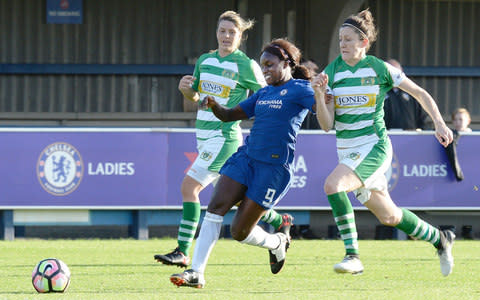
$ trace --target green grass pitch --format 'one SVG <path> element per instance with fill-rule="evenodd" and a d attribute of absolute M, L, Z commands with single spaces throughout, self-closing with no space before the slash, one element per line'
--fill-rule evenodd
<path fill-rule="evenodd" d="M 156 253 L 163 253 L 174 248 L 177 242 L 173 239 L 151 239 L 146 241 L 128 240 L 54 240 L 21 239 L 14 241 L 0 241 L 0 299 L 80 299 L 84 300 L 103 299 L 123 300 L 128 299 L 288 299 L 480 299 L 480 241 L 457 241 L 454 246 L 455 268 L 449 277 L 442 277 L 435 250 L 430 244 L 420 241 L 378 241 L 360 240 L 361 257 L 365 267 L 365 274 L 357 276 L 334 274 L 333 265 L 341 260 L 344 251 L 342 242 L 338 240 L 293 240 L 284 268 L 277 276 L 270 273 L 267 250 L 242 244 L 232 240 L 221 239 L 213 251 L 206 272 L 206 285 L 204 289 L 178 288 L 169 282 L 169 276 L 182 270 L 176 267 L 157 264 L 152 257 Z M 72 273 L 71 284 L 65 294 L 37 294 L 31 283 L 31 273 L 38 260 L 54 256 L 67 263 Z"/>

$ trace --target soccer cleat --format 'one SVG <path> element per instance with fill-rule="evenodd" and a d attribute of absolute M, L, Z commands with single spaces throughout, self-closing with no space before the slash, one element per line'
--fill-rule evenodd
<path fill-rule="evenodd" d="M 334 271 L 337 273 L 350 273 L 353 275 L 359 275 L 363 273 L 364 268 L 358 256 L 354 255 L 346 255 L 342 261 L 341 262 L 334 265 Z"/>
<path fill-rule="evenodd" d="M 288 236 L 281 232 L 275 234 L 280 238 L 280 244 L 276 249 L 270 250 L 269 251 L 269 255 L 271 271 L 274 275 L 281 271 L 285 262 L 286 253 L 288 248 L 290 244 L 290 240 Z"/>
<path fill-rule="evenodd" d="M 175 266 L 186 268 L 190 262 L 190 258 L 180 251 L 178 247 L 175 250 L 167 254 L 163 255 L 154 255 L 154 259 L 164 264 L 169 265 L 177 265 Z"/>
<path fill-rule="evenodd" d="M 440 242 L 437 249 L 437 253 L 439 257 L 440 261 L 441 271 L 444 276 L 448 276 L 451 273 L 454 266 L 454 259 L 452 253 L 452 247 L 456 236 L 452 231 L 447 229 L 448 230 L 440 230 Z"/>
<path fill-rule="evenodd" d="M 277 227 L 277 232 L 281 232 L 285 234 L 288 238 L 290 241 L 290 232 L 292 225 L 293 227 L 293 222 L 294 218 L 290 214 L 286 213 L 282 215 L 282 223 L 278 229 Z"/>
<path fill-rule="evenodd" d="M 186 286 L 187 287 L 199 288 L 203 288 L 205 284 L 205 280 L 203 274 L 195 271 L 192 269 L 188 269 L 183 272 L 183 273 L 171 275 L 170 280 L 170 281 L 178 287 Z"/>

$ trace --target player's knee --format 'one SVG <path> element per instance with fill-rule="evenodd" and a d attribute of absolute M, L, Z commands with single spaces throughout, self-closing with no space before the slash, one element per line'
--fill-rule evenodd
<path fill-rule="evenodd" d="M 181 192 L 183 199 L 183 201 L 192 202 L 199 202 L 199 195 L 201 191 L 202 191 L 204 187 L 200 184 L 192 179 L 191 180 L 188 176 L 182 183 L 181 188 Z"/>
<path fill-rule="evenodd" d="M 221 215 L 222 209 L 221 211 L 221 207 L 220 205 L 216 205 L 214 202 L 210 202 L 207 208 L 207 211 L 214 214 L 219 215 Z"/>
<path fill-rule="evenodd" d="M 327 178 L 327 179 L 324 184 L 324 192 L 328 195 L 329 195 L 340 192 L 339 191 L 338 182 L 336 182 Z"/>
<path fill-rule="evenodd" d="M 194 201 L 194 199 L 198 198 L 198 194 L 195 194 L 195 193 L 191 188 L 182 186 L 181 191 L 182 196 L 183 200 L 183 201 L 192 202 Z"/>
<path fill-rule="evenodd" d="M 226 201 L 222 201 L 222 199 L 219 199 L 215 197 L 213 197 L 210 202 L 208 206 L 207 211 L 214 214 L 223 216 L 228 212 L 231 207 L 228 206 Z"/>

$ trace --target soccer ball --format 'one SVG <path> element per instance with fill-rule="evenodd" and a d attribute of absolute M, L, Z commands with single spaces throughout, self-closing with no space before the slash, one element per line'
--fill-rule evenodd
<path fill-rule="evenodd" d="M 41 293 L 58 292 L 64 292 L 67 288 L 69 286 L 71 273 L 67 265 L 62 261 L 58 259 L 54 258 L 49 258 L 41 261 L 37 264 L 33 270 L 32 275 L 32 283 L 37 292 Z"/>

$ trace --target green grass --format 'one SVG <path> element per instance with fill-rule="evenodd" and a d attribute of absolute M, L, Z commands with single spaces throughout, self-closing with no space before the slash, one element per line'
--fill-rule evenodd
<path fill-rule="evenodd" d="M 177 288 L 170 283 L 169 276 L 182 270 L 172 266 L 164 266 L 153 261 L 153 254 L 170 250 L 175 247 L 175 239 L 152 239 L 147 241 L 127 240 L 29 240 L 0 241 L 0 299 L 80 299 L 84 300 L 101 299 L 223 299 L 387 299 L 480 299 L 480 241 L 457 241 L 454 247 L 455 267 L 453 274 L 446 278 L 441 275 L 438 259 L 431 244 L 419 241 L 360 241 L 361 256 L 366 270 L 362 276 L 340 275 L 333 272 L 332 266 L 342 258 L 344 251 L 342 241 L 308 240 L 294 240 L 289 251 L 284 269 L 277 275 L 270 274 L 267 250 L 241 244 L 232 240 L 220 240 L 212 253 L 206 272 L 206 284 L 205 289 Z M 37 294 L 31 284 L 31 272 L 38 261 L 50 257 L 58 257 L 68 264 L 72 272 L 71 286 L 65 294 Z"/>

